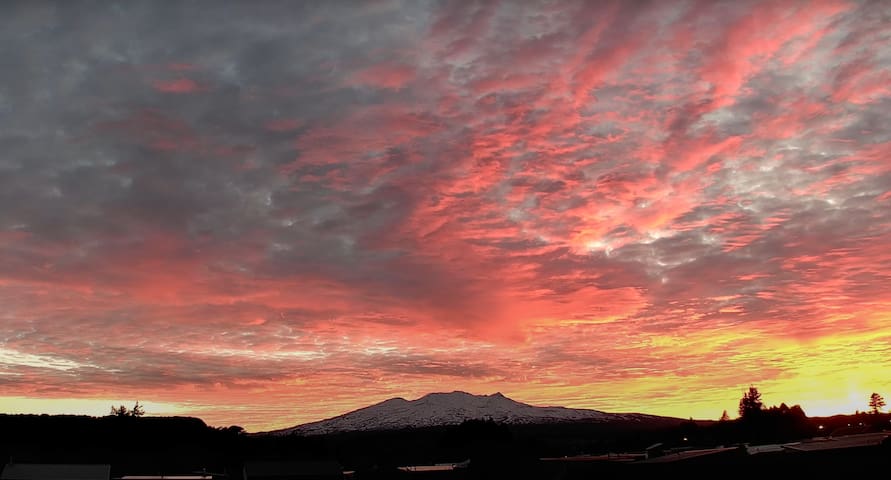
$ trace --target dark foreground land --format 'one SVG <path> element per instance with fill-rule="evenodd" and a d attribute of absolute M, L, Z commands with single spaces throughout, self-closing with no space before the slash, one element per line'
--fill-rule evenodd
<path fill-rule="evenodd" d="M 246 434 L 240 427 L 212 428 L 199 419 L 183 417 L 113 417 L 0 415 L 0 463 L 110 464 L 110 478 L 132 475 L 163 475 L 211 472 L 215 479 L 248 480 L 255 478 L 340 478 L 336 476 L 287 474 L 262 477 L 245 473 L 245 465 L 287 461 L 292 466 L 333 465 L 353 478 L 524 478 L 549 479 L 600 478 L 651 478 L 655 475 L 688 478 L 732 478 L 748 475 L 770 478 L 792 474 L 794 478 L 837 478 L 842 475 L 863 474 L 891 476 L 891 432 L 885 432 L 891 418 L 887 415 L 798 418 L 771 424 L 744 424 L 737 421 L 723 422 L 664 421 L 646 425 L 633 423 L 506 426 L 484 421 L 470 421 L 458 426 L 384 432 L 351 433 L 312 437 L 281 437 Z M 456 469 L 399 468 L 459 463 Z"/>

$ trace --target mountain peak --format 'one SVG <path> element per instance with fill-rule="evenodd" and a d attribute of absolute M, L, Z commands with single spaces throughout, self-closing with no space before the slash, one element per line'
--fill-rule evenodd
<path fill-rule="evenodd" d="M 449 392 L 433 392 L 426 394 L 418 399 L 419 400 L 430 398 L 445 398 L 466 399 L 475 398 L 479 399 L 486 398 L 507 398 L 500 392 L 487 395 L 478 395 L 463 391 L 457 390 Z"/>
<path fill-rule="evenodd" d="M 419 398 L 418 400 L 426 398 L 456 397 L 472 397 L 476 396 L 467 392 L 455 390 L 451 392 L 432 392 L 425 395 Z"/>
<path fill-rule="evenodd" d="M 461 391 L 429 393 L 415 400 L 406 400 L 400 397 L 391 399 L 332 418 L 269 433 L 280 434 L 314 435 L 350 431 L 390 430 L 450 425 L 457 425 L 467 420 L 488 419 L 501 423 L 519 424 L 561 423 L 578 421 L 597 422 L 640 419 L 648 416 L 639 415 L 611 414 L 595 410 L 554 407 L 538 407 L 515 401 L 499 392 L 488 395 L 476 395 Z"/>

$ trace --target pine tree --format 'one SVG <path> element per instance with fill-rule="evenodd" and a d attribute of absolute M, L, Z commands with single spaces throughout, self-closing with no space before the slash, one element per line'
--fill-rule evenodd
<path fill-rule="evenodd" d="M 877 393 L 873 392 L 870 397 L 869 403 L 869 407 L 870 407 L 873 414 L 878 414 L 886 405 L 885 401 L 881 395 Z"/>
<path fill-rule="evenodd" d="M 726 410 L 724 410 L 722 416 L 721 416 L 719 421 L 724 422 L 726 422 L 730 420 L 730 418 Z"/>
<path fill-rule="evenodd" d="M 757 388 L 753 386 L 750 386 L 747 392 L 744 394 L 739 403 L 739 415 L 744 420 L 753 418 L 761 413 L 764 404 L 761 401 L 761 395 Z"/>

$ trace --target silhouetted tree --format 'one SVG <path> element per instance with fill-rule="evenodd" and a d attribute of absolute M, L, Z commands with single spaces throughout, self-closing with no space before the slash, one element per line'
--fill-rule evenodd
<path fill-rule="evenodd" d="M 751 419 L 759 415 L 763 408 L 763 404 L 761 401 L 761 395 L 757 388 L 753 386 L 750 386 L 747 392 L 744 394 L 739 403 L 739 415 L 744 420 Z"/>
<path fill-rule="evenodd" d="M 878 414 L 886 405 L 885 401 L 881 395 L 877 393 L 873 392 L 870 397 L 869 403 L 869 407 L 870 407 L 873 414 Z"/>
<path fill-rule="evenodd" d="M 115 416 L 122 417 L 129 416 L 130 414 L 129 410 L 123 405 L 118 406 L 120 407 L 111 406 L 110 416 Z"/>
<path fill-rule="evenodd" d="M 719 421 L 724 422 L 726 422 L 730 420 L 730 418 L 726 410 L 724 410 L 722 416 L 721 416 Z"/>
<path fill-rule="evenodd" d="M 137 401 L 132 409 L 128 409 L 123 405 L 117 406 L 119 407 L 111 406 L 110 415 L 120 417 L 140 417 L 145 414 L 144 407 Z"/>
<path fill-rule="evenodd" d="M 800 405 L 793 405 L 789 410 L 789 415 L 796 418 L 802 418 L 806 419 L 808 417 L 807 416 L 804 411 Z"/>

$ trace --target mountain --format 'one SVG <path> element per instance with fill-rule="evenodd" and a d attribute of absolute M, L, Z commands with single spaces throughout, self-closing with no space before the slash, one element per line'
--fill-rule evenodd
<path fill-rule="evenodd" d="M 488 395 L 474 395 L 464 392 L 456 391 L 449 393 L 432 393 L 411 401 L 400 398 L 395 398 L 328 419 L 266 433 L 276 435 L 316 435 L 352 431 L 390 430 L 450 425 L 455 425 L 471 419 L 490 419 L 496 422 L 510 424 L 539 424 L 577 422 L 641 422 L 665 418 L 640 414 L 614 414 L 595 410 L 558 407 L 538 407 L 515 401 L 499 393 Z"/>

